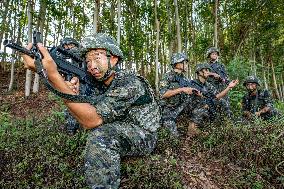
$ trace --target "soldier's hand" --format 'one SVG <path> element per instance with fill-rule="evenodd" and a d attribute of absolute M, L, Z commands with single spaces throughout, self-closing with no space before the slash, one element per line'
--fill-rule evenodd
<path fill-rule="evenodd" d="M 210 71 L 209 76 L 212 76 L 216 79 L 220 79 L 220 75 L 216 73 L 211 72 Z"/>
<path fill-rule="evenodd" d="M 24 67 L 25 69 L 29 69 L 33 71 L 34 71 L 36 70 L 34 62 L 34 59 L 29 56 L 25 54 L 21 54 L 21 55 L 24 60 Z M 29 50 L 32 48 L 32 43 L 29 43 L 27 47 L 25 48 Z"/>
<path fill-rule="evenodd" d="M 52 74 L 59 71 L 57 71 L 57 66 L 52 58 L 49 53 L 47 49 L 40 43 L 37 44 L 39 50 L 41 53 L 43 57 L 42 62 L 43 66 L 47 71 L 48 75 Z M 34 71 L 36 70 L 35 66 L 34 59 L 27 55 L 23 54 L 22 56 L 24 60 L 25 68 L 29 69 L 33 71 Z M 32 43 L 30 43 L 29 45 L 28 43 L 27 49 L 31 49 L 32 47 Z"/>
<path fill-rule="evenodd" d="M 77 94 L 79 94 L 79 79 L 77 77 L 73 77 L 70 81 L 65 81 L 67 85 L 68 85 L 70 89 L 73 89 L 71 90 Z"/>
<path fill-rule="evenodd" d="M 249 118 L 253 117 L 252 116 L 252 113 L 248 111 L 244 111 L 243 113 L 244 117 Z"/>
<path fill-rule="evenodd" d="M 255 114 L 258 118 L 260 116 L 261 112 L 255 112 Z"/>
<path fill-rule="evenodd" d="M 193 90 L 197 90 L 196 89 L 188 87 L 183 87 L 182 90 L 183 92 L 190 95 L 193 94 Z"/>
<path fill-rule="evenodd" d="M 228 87 L 230 88 L 234 88 L 239 82 L 239 80 L 233 80 L 229 83 Z"/>

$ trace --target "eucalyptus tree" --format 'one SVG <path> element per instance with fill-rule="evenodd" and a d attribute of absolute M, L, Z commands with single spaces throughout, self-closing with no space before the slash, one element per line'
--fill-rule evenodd
<path fill-rule="evenodd" d="M 28 9 L 27 7 L 28 24 L 28 42 L 31 43 L 32 41 L 32 21 L 33 17 L 32 19 L 33 4 L 32 0 L 28 0 L 27 5 Z M 30 95 L 31 85 L 32 75 L 32 71 L 28 69 L 26 70 L 25 87 L 25 95 L 26 97 Z"/>
<path fill-rule="evenodd" d="M 157 12 L 157 7 L 158 5 L 157 0 L 155 0 L 154 3 L 155 22 L 156 30 L 156 45 L 155 62 L 155 66 L 156 64 L 155 69 L 155 86 L 156 94 L 160 93 L 159 92 L 159 44 L 160 40 L 159 42 L 160 30 L 160 23 L 158 19 Z"/>

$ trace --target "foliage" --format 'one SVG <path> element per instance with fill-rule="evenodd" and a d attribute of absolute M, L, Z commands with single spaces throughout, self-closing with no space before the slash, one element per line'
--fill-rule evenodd
<path fill-rule="evenodd" d="M 63 122 L 63 116 L 62 112 L 54 111 L 49 117 L 43 120 L 25 119 L 14 119 L 6 112 L 1 112 L 0 121 L 0 159 L 1 163 L 0 184 L 1 188 L 74 188 L 86 188 L 82 167 L 83 167 L 83 152 L 86 140 L 87 133 L 82 131 L 73 136 L 68 135 L 59 127 Z M 159 133 L 159 143 L 156 152 L 152 155 L 146 157 L 130 158 L 124 158 L 122 165 L 122 178 L 121 188 L 162 188 L 166 186 L 173 188 L 182 188 L 181 181 L 181 177 L 177 169 L 177 158 L 171 153 L 179 144 L 177 139 L 171 138 L 169 132 L 162 130 Z"/>
<path fill-rule="evenodd" d="M 58 125 L 62 124 L 62 115 L 55 113 L 52 116 L 45 120 L 36 120 L 26 119 L 20 120 L 11 119 L 10 115 L 2 112 L 0 118 L 1 128 L 0 132 L 1 136 L 0 149 L 1 169 L 0 184 L 1 188 L 34 188 L 38 187 L 43 188 L 47 186 L 57 188 L 72 188 L 76 186 L 81 189 L 85 186 L 84 179 L 81 168 L 83 159 L 81 156 L 81 151 L 83 150 L 86 136 L 86 133 L 82 132 L 72 137 L 69 136 L 62 132 Z"/>
<path fill-rule="evenodd" d="M 239 188 L 281 188 L 284 184 L 284 165 L 283 167 L 284 152 L 283 148 L 284 140 L 283 130 L 284 122 L 283 117 L 282 119 L 266 122 L 258 120 L 256 122 L 248 124 L 240 124 L 236 125 L 232 124 L 222 124 L 217 127 L 208 128 L 207 132 L 211 134 L 205 136 L 201 136 L 194 142 L 192 150 L 195 153 L 202 152 L 206 155 L 207 159 L 217 159 L 225 165 L 230 164 L 237 166 L 239 171 L 234 171 L 229 177 L 230 185 Z"/>

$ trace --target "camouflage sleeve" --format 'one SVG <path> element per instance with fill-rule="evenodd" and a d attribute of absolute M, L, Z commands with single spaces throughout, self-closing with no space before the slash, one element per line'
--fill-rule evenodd
<path fill-rule="evenodd" d="M 116 86 L 111 89 L 105 93 L 105 97 L 99 102 L 95 105 L 98 114 L 102 116 L 104 124 L 105 123 L 107 123 L 112 122 L 119 119 L 125 119 L 126 116 L 128 112 L 128 110 L 135 101 L 146 92 L 146 91 L 142 83 L 137 78 L 132 80 L 128 80 L 121 85 Z"/>
<path fill-rule="evenodd" d="M 242 108 L 242 111 L 249 111 L 249 108 L 247 107 L 246 96 L 243 96 L 241 104 Z"/>
<path fill-rule="evenodd" d="M 167 91 L 171 89 L 171 88 L 169 80 L 167 73 L 160 82 L 160 92 L 159 90 L 160 94 L 160 97 L 164 95 Z"/>
<path fill-rule="evenodd" d="M 265 106 L 268 107 L 272 108 L 273 106 L 273 101 L 271 95 L 268 90 L 264 90 L 264 92 L 263 93 L 265 94 L 263 94 L 264 100 Z"/>
<path fill-rule="evenodd" d="M 215 88 L 212 84 L 208 83 L 208 92 L 210 95 L 210 96 L 215 98 L 218 93 L 218 92 L 216 88 L 216 86 Z"/>

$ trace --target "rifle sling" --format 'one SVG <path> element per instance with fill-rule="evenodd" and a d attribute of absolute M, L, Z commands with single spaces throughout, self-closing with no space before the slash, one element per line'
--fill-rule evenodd
<path fill-rule="evenodd" d="M 89 96 L 83 95 L 75 95 L 64 93 L 61 92 L 56 89 L 49 83 L 46 71 L 43 67 L 43 66 L 39 58 L 35 58 L 36 72 L 41 76 L 42 76 L 45 86 L 52 92 L 58 96 L 65 99 L 69 100 L 73 102 L 84 103 L 96 104 L 104 98 L 102 97 L 98 97 L 94 98 Z M 145 94 L 139 97 L 132 105 L 133 106 L 138 106 L 148 104 L 152 102 L 153 102 L 153 98 L 149 93 L 151 92 L 147 91 L 150 89 L 146 88 L 149 86 L 145 86 Z M 141 82 L 145 84 L 145 80 L 144 82 L 139 78 Z M 114 86 L 114 85 L 115 84 L 111 85 Z"/>

